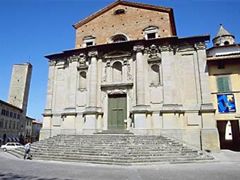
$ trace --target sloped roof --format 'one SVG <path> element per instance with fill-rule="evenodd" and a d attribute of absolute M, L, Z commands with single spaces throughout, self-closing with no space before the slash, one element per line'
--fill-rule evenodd
<path fill-rule="evenodd" d="M 0 100 L 0 104 L 3 104 L 10 107 L 18 110 L 22 112 L 24 111 L 22 109 L 7 102 Z"/>
<path fill-rule="evenodd" d="M 171 24 L 173 31 L 172 29 L 174 35 L 176 35 L 176 29 L 174 19 L 173 10 L 172 8 L 164 7 L 153 5 L 139 3 L 126 1 L 118 0 L 113 3 L 100 10 L 75 24 L 72 26 L 76 29 L 89 22 L 99 16 L 113 8 L 118 5 L 123 5 L 140 8 L 152 10 L 158 11 L 165 12 L 169 13 L 170 17 Z"/>
<path fill-rule="evenodd" d="M 220 27 L 218 32 L 215 38 L 217 37 L 226 36 L 234 36 L 228 32 L 223 26 L 224 25 L 220 24 Z"/>
<path fill-rule="evenodd" d="M 222 60 L 235 59 L 240 60 L 240 53 L 233 53 L 231 54 L 221 55 L 215 56 L 207 57 L 207 61 Z"/>

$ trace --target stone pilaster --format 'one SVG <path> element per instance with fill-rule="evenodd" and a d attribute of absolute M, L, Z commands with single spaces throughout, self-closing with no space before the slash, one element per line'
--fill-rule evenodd
<path fill-rule="evenodd" d="M 196 54 L 197 52 L 198 64 L 199 76 L 201 96 L 201 107 L 200 111 L 202 123 L 201 126 L 202 126 L 201 131 L 201 141 L 202 149 L 205 150 L 209 150 L 207 149 L 213 150 L 217 150 L 220 148 L 219 141 L 219 136 L 218 131 L 216 125 L 215 114 L 215 110 L 211 101 L 210 84 L 209 80 L 208 71 L 206 71 L 207 64 L 206 55 L 206 46 L 205 42 L 195 43 Z"/>
<path fill-rule="evenodd" d="M 97 80 L 98 74 L 97 62 L 97 58 L 98 52 L 96 51 L 90 51 L 92 52 L 88 52 L 90 53 L 88 54 L 91 59 L 90 62 L 90 72 L 88 76 L 89 78 L 89 97 L 88 95 L 89 101 L 89 107 L 96 107 L 97 105 L 97 88 L 98 78 Z"/>
<path fill-rule="evenodd" d="M 145 95 L 144 78 L 144 60 L 143 53 L 144 47 L 140 45 L 136 46 L 134 46 L 134 51 L 136 51 L 136 105 L 145 105 Z"/>
<path fill-rule="evenodd" d="M 173 104 L 173 100 L 172 97 L 173 97 L 171 92 L 172 88 L 171 84 L 172 82 L 172 77 L 171 79 L 172 74 L 171 69 L 172 51 L 171 53 L 172 47 L 171 49 L 170 45 L 166 45 L 164 46 L 160 46 L 159 49 L 161 50 L 162 64 L 163 69 L 162 70 L 163 75 L 161 76 L 165 77 L 163 79 L 163 85 L 164 83 L 163 89 L 164 87 L 163 92 L 164 92 L 163 97 L 164 104 Z"/>
<path fill-rule="evenodd" d="M 52 108 L 53 102 L 52 103 L 53 99 L 54 84 L 55 74 L 55 68 L 56 62 L 54 61 L 49 61 L 49 65 L 48 78 L 47 93 L 46 102 L 46 106 L 45 111 L 46 111 L 50 112 Z"/>
<path fill-rule="evenodd" d="M 43 126 L 40 132 L 40 140 L 46 139 L 50 137 L 51 137 L 52 120 L 52 116 L 53 100 L 54 89 L 54 85 L 56 70 L 56 61 L 52 60 L 53 61 L 49 61 L 48 81 L 47 88 L 46 105 L 46 106 L 43 113 Z"/>
<path fill-rule="evenodd" d="M 69 79 L 68 77 L 69 82 L 68 91 L 67 105 L 66 110 L 71 112 L 75 110 L 76 108 L 76 101 L 77 83 L 77 79 L 78 73 L 77 69 L 79 61 L 79 56 L 72 56 L 68 58 L 69 64 L 69 69 L 68 67 L 69 75 Z"/>

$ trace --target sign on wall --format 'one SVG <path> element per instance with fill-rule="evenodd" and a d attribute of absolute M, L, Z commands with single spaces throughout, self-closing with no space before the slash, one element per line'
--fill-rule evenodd
<path fill-rule="evenodd" d="M 227 113 L 236 112 L 235 102 L 234 95 L 232 94 L 218 94 L 217 97 L 218 105 L 218 109 L 219 113 Z"/>

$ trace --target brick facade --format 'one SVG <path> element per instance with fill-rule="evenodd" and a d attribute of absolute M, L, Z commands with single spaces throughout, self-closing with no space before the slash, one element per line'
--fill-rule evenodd
<path fill-rule="evenodd" d="M 125 34 L 132 40 L 144 39 L 143 30 L 150 26 L 155 26 L 159 27 L 158 37 L 169 37 L 174 35 L 173 32 L 174 27 L 172 27 L 170 19 L 170 12 L 165 12 L 158 10 L 153 10 L 136 7 L 133 7 L 119 4 L 101 15 L 96 17 L 90 21 L 82 25 L 76 29 L 76 43 L 74 47 L 79 48 L 83 47 L 83 38 L 90 35 L 96 37 L 96 45 L 101 44 L 105 44 L 109 42 L 111 37 L 116 34 Z M 119 9 L 124 9 L 126 13 L 114 15 L 114 12 Z"/>

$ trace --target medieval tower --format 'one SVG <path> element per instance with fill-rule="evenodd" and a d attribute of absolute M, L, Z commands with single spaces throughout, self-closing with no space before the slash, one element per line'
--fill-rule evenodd
<path fill-rule="evenodd" d="M 28 100 L 29 91 L 31 78 L 32 70 L 32 65 L 29 63 L 25 63 L 21 64 L 15 64 L 13 67 L 11 81 L 8 98 L 8 103 L 9 103 L 23 110 L 24 114 L 26 115 Z"/>

